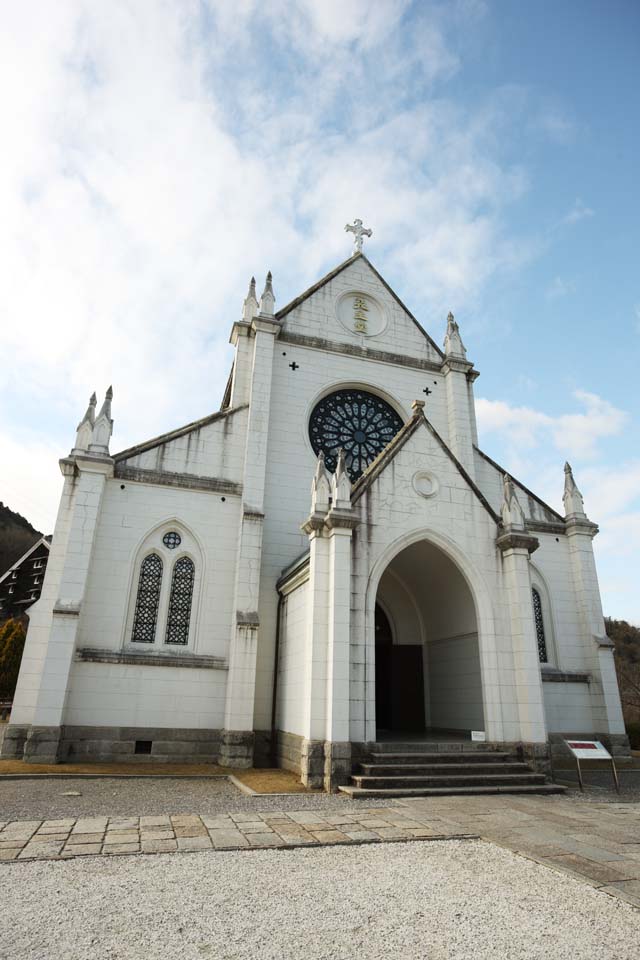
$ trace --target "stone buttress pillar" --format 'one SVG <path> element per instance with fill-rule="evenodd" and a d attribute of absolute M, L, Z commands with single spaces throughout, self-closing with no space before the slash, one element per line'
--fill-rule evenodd
<path fill-rule="evenodd" d="M 566 532 L 568 539 L 573 583 L 582 631 L 586 664 L 592 679 L 589 686 L 594 727 L 593 731 L 566 731 L 573 732 L 608 734 L 611 740 L 612 749 L 618 748 L 628 754 L 628 746 L 613 655 L 613 644 L 606 635 L 592 541 L 598 531 L 597 525 L 589 520 L 585 514 L 582 497 L 575 483 L 569 463 L 565 467 L 565 487 L 564 496 Z"/>
<path fill-rule="evenodd" d="M 252 276 L 248 293 L 243 305 L 242 319 L 234 324 L 231 332 L 230 341 L 235 348 L 231 387 L 230 406 L 234 408 L 249 403 L 251 392 L 253 357 L 252 352 L 254 345 L 251 338 L 253 320 L 257 316 L 259 307 L 256 297 L 255 280 Z"/>
<path fill-rule="evenodd" d="M 542 683 L 532 598 L 529 556 L 539 545 L 538 540 L 526 532 L 523 512 L 519 504 L 510 477 L 504 477 L 505 492 L 502 513 L 503 528 L 496 542 L 502 554 L 502 564 L 511 630 L 511 648 L 513 660 L 513 700 L 516 704 L 519 729 L 519 738 L 523 743 L 532 745 L 546 743 L 547 737 Z M 510 699 L 505 689 L 502 695 L 507 703 Z"/>
<path fill-rule="evenodd" d="M 351 771 L 350 715 L 350 652 L 351 618 L 352 532 L 357 522 L 350 503 L 350 483 L 345 471 L 344 493 L 348 494 L 348 498 L 340 497 L 340 480 L 337 470 L 333 483 L 334 494 L 332 507 L 326 520 L 329 548 L 328 591 L 328 617 L 326 666 L 326 714 L 324 782 L 325 790 L 330 791 L 349 782 Z"/>
<path fill-rule="evenodd" d="M 225 724 L 222 736 L 220 763 L 227 766 L 246 767 L 252 765 L 254 738 L 253 734 L 257 648 L 259 633 L 259 593 L 264 517 L 264 496 L 274 345 L 280 326 L 273 313 L 274 299 L 270 273 L 260 303 L 260 312 L 250 320 L 253 337 L 253 356 L 250 387 L 250 403 L 245 450 L 243 490 L 243 510 L 238 547 L 235 592 L 236 629 L 230 645 L 225 708 Z"/>
<path fill-rule="evenodd" d="M 458 324 L 450 312 L 447 322 L 447 332 L 444 343 L 445 357 L 442 367 L 446 387 L 449 446 L 470 477 L 475 480 L 474 444 L 478 442 L 473 394 L 473 382 L 479 374 L 466 357 L 466 352 L 460 336 Z"/>
<path fill-rule="evenodd" d="M 113 461 L 109 455 L 108 444 L 112 429 L 110 387 L 97 420 L 93 423 L 91 405 L 79 427 L 75 445 L 69 457 L 60 462 L 65 482 L 39 609 L 35 611 L 19 679 L 12 722 L 19 726 L 25 721 L 30 725 L 24 732 L 23 747 L 24 760 L 35 762 L 57 762 L 61 733 L 79 622 L 106 482 L 113 474 Z M 16 745 L 16 739 L 9 737 L 6 756 Z"/>

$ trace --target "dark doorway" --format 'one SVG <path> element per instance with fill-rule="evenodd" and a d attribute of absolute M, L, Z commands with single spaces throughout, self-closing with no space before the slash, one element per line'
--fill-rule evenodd
<path fill-rule="evenodd" d="M 424 703 L 424 683 L 422 646 L 413 644 L 394 644 L 389 620 L 380 606 L 376 604 L 375 613 L 376 712 L 377 731 L 384 732 L 412 733 L 424 731 L 425 726 Z"/>

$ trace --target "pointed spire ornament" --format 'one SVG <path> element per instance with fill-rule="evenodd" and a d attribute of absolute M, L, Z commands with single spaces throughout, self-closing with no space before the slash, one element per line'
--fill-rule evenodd
<path fill-rule="evenodd" d="M 507 473 L 503 477 L 503 502 L 501 512 L 503 524 L 507 529 L 525 529 L 525 516 L 517 497 L 512 479 Z"/>
<path fill-rule="evenodd" d="M 106 392 L 103 404 L 93 426 L 92 437 L 88 450 L 91 454 L 101 456 L 109 456 L 109 442 L 113 428 L 113 421 L 111 417 L 111 402 L 113 398 L 113 390 L 111 385 Z"/>
<path fill-rule="evenodd" d="M 95 409 L 97 402 L 95 391 L 90 397 L 88 406 L 83 418 L 77 426 L 77 430 L 75 443 L 71 453 L 72 456 L 87 451 L 92 437 L 93 428 L 95 421 Z"/>
<path fill-rule="evenodd" d="M 242 320 L 249 323 L 258 314 L 258 304 L 256 292 L 256 284 L 255 277 L 252 276 L 249 285 L 248 292 L 243 304 Z"/>
<path fill-rule="evenodd" d="M 566 462 L 564 468 L 565 478 L 563 500 L 566 518 L 575 517 L 586 517 L 583 498 L 575 482 L 570 464 Z"/>
<path fill-rule="evenodd" d="M 328 512 L 331 493 L 331 483 L 326 469 L 324 452 L 320 451 L 317 461 L 316 469 L 311 487 L 311 508 L 312 514 L 324 513 Z"/>
<path fill-rule="evenodd" d="M 260 315 L 271 317 L 274 315 L 275 299 L 272 283 L 272 275 L 269 270 L 266 279 L 265 287 L 262 294 L 259 307 L 260 307 Z"/>
<path fill-rule="evenodd" d="M 339 448 L 336 469 L 332 479 L 332 510 L 351 510 L 351 481 L 347 471 L 345 453 L 343 448 Z"/>
<path fill-rule="evenodd" d="M 462 341 L 458 324 L 450 311 L 447 318 L 447 329 L 444 341 L 444 349 L 445 355 L 459 358 L 466 359 L 466 350 Z"/>

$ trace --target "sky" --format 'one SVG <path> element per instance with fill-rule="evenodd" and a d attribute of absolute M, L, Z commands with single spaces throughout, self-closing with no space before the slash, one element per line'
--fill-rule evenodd
<path fill-rule="evenodd" d="M 0 92 L 3 144 L 0 154 L 0 499 L 44 532 L 52 532 L 61 488 L 58 459 L 68 453 L 91 392 L 114 386 L 114 452 L 218 409 L 232 360 L 228 334 L 240 312 L 249 277 L 272 271 L 279 308 L 351 254 L 344 224 L 359 216 L 373 232 L 365 253 L 437 342 L 442 343 L 449 309 L 455 313 L 470 357 L 482 374 L 475 384 L 481 447 L 557 509 L 561 509 L 564 460 L 570 460 L 589 515 L 602 529 L 594 542 L 605 614 L 640 624 L 640 406 L 637 385 L 640 350 L 639 189 L 640 5 L 634 0 L 451 0 L 445 3 L 403 0 L 119 0 L 28 0 L 4 6 L 0 42 Z"/>

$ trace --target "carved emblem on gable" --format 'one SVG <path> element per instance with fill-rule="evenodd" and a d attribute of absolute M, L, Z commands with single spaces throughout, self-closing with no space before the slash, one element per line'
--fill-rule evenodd
<path fill-rule="evenodd" d="M 337 302 L 337 315 L 342 325 L 349 331 L 358 335 L 370 337 L 379 335 L 385 329 L 387 321 L 385 312 L 381 304 L 373 297 L 360 291 L 352 291 L 342 295 Z"/>

